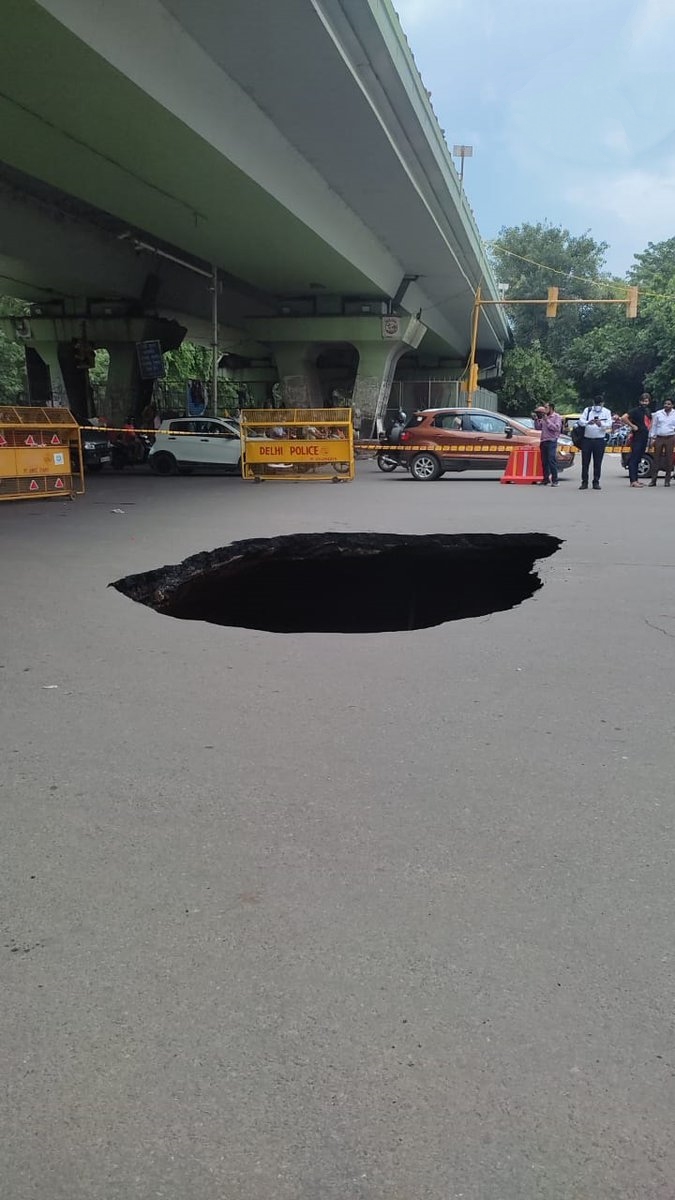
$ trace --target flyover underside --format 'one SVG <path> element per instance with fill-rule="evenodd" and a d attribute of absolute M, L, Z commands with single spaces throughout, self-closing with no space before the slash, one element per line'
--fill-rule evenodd
<path fill-rule="evenodd" d="M 206 0 L 189 7 L 150 0 L 120 0 L 113 9 L 76 0 L 7 0 L 6 35 L 0 48 L 0 160 L 203 262 L 213 263 L 271 296 L 279 298 L 323 294 L 393 298 L 406 274 L 414 277 L 404 301 L 409 312 L 421 311 L 439 352 L 467 353 L 471 291 L 482 270 L 474 252 L 442 229 L 437 200 L 421 203 L 421 192 L 361 86 L 356 86 L 334 34 L 305 0 L 293 0 L 297 26 L 292 53 L 305 56 L 304 91 L 297 83 L 297 62 L 279 54 L 273 28 L 276 10 L 259 26 L 251 9 L 235 0 L 226 9 Z M 280 129 L 264 111 L 269 98 L 262 85 L 274 79 Z M 258 84 L 244 76 L 252 57 L 242 52 L 247 38 L 258 57 Z M 501 338 L 485 326 L 485 346 L 498 351 Z M 227 74 L 234 61 L 240 66 L 241 82 Z M 208 18 L 218 17 L 208 44 Z M 297 123 L 298 104 L 305 124 Z"/>

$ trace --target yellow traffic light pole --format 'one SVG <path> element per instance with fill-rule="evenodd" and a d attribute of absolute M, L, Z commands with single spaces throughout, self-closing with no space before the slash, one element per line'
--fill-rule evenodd
<path fill-rule="evenodd" d="M 560 300 L 558 287 L 548 287 L 547 297 L 543 299 L 490 300 L 482 298 L 480 284 L 476 289 L 472 313 L 471 344 L 467 380 L 462 382 L 462 390 L 467 391 L 467 406 L 472 407 L 474 394 L 478 387 L 478 365 L 476 359 L 477 342 L 481 308 L 492 305 L 510 306 L 523 305 L 545 305 L 547 318 L 556 318 L 558 305 L 611 305 L 620 304 L 625 306 L 627 319 L 637 318 L 639 289 L 633 286 L 628 287 L 626 299 L 607 298 L 603 299 L 578 299 Z"/>

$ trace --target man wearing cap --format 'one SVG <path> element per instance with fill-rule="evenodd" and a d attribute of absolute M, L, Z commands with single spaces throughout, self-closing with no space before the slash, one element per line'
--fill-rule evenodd
<path fill-rule="evenodd" d="M 543 478 L 540 485 L 545 486 L 550 482 L 552 486 L 558 486 L 557 451 L 557 442 L 562 430 L 562 418 L 557 414 L 553 403 L 536 407 L 534 414 L 535 427 L 540 431 L 540 449 Z"/>

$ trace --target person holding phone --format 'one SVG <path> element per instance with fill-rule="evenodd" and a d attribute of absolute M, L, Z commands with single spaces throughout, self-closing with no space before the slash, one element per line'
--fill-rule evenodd
<path fill-rule="evenodd" d="M 600 481 L 603 461 L 607 439 L 612 428 L 612 416 L 610 410 L 605 407 L 600 399 L 594 403 L 587 406 L 579 419 L 579 425 L 584 428 L 584 436 L 581 448 L 582 472 L 580 490 L 588 490 L 589 471 L 591 459 L 593 463 L 593 479 L 592 484 L 593 490 L 600 490 L 601 486 Z"/>
<path fill-rule="evenodd" d="M 640 488 L 644 486 L 638 479 L 639 465 L 646 451 L 649 438 L 651 419 L 650 409 L 651 399 L 649 393 L 643 393 L 639 399 L 638 405 L 629 411 L 623 414 L 622 421 L 629 425 L 632 431 L 631 446 L 628 462 L 628 470 L 630 486 L 636 488 Z"/>

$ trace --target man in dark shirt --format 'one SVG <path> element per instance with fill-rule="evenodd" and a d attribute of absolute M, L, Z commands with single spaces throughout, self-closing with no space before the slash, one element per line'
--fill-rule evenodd
<path fill-rule="evenodd" d="M 645 453 L 647 446 L 651 421 L 650 414 L 651 397 L 647 392 L 640 396 L 638 405 L 629 412 L 624 414 L 622 418 L 632 429 L 632 442 L 628 465 L 630 487 L 640 487 L 644 486 L 638 479 L 638 470 L 640 461 Z"/>

